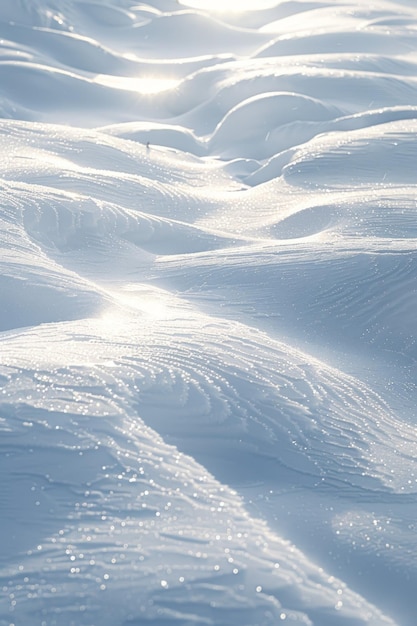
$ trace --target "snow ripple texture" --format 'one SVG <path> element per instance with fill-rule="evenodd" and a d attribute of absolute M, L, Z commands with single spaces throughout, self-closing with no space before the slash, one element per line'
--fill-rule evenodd
<path fill-rule="evenodd" d="M 417 11 L 412 0 L 362 2 L 351 0 L 277 2 L 253 11 L 225 12 L 163 0 L 136 3 L 131 0 L 2 0 L 0 10 L 0 626 L 76 626 L 277 626 L 415 626 L 417 571 L 416 285 Z"/>

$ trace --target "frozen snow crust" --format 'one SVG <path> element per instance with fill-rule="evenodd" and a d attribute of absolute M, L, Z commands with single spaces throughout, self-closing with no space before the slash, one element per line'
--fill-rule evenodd
<path fill-rule="evenodd" d="M 231 13 L 198 9 L 170 0 L 135 3 L 131 0 L 2 0 L 0 10 L 0 585 L 0 626 L 277 626 L 415 626 L 417 575 L 416 285 L 417 199 L 417 9 L 412 1 L 286 1 L 262 10 Z"/>

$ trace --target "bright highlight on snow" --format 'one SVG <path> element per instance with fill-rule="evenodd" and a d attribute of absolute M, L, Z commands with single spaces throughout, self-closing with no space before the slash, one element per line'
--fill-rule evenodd
<path fill-rule="evenodd" d="M 178 84 L 178 80 L 149 77 L 124 77 L 110 76 L 105 74 L 95 76 L 94 81 L 101 85 L 129 91 L 138 92 L 144 94 L 154 94 L 174 88 Z"/>
<path fill-rule="evenodd" d="M 415 42 L 417 11 L 411 2 L 342 0 L 236 3 L 114 0 L 4 1 L 0 3 L 0 596 L 0 625 L 93 626 L 416 626 L 417 550 L 416 527 L 417 461 L 416 387 L 417 233 L 416 219 L 417 97 Z"/>

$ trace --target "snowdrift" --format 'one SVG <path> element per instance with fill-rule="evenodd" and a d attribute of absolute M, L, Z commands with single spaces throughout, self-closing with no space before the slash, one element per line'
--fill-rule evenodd
<path fill-rule="evenodd" d="M 136 4 L 130 0 L 61 0 L 3 0 L 0 10 L 0 500 L 0 625 L 90 626 L 187 625 L 414 626 L 417 582 L 415 520 L 417 486 L 416 369 L 416 258 L 417 60 L 415 49 L 417 10 L 408 2 L 285 2 L 254 11 L 227 12 L 166 0 Z"/>

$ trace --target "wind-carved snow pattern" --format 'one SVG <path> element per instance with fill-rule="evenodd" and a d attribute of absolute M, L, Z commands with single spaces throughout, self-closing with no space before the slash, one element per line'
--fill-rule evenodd
<path fill-rule="evenodd" d="M 278 2 L 261 11 L 219 12 L 165 0 L 137 4 L 130 0 L 61 0 L 3 0 L 0 10 L 0 298 L 0 589 L 0 625 L 88 626 L 191 625 L 415 626 L 417 435 L 415 416 L 416 258 L 417 60 L 415 50 L 417 11 L 411 2 Z"/>

